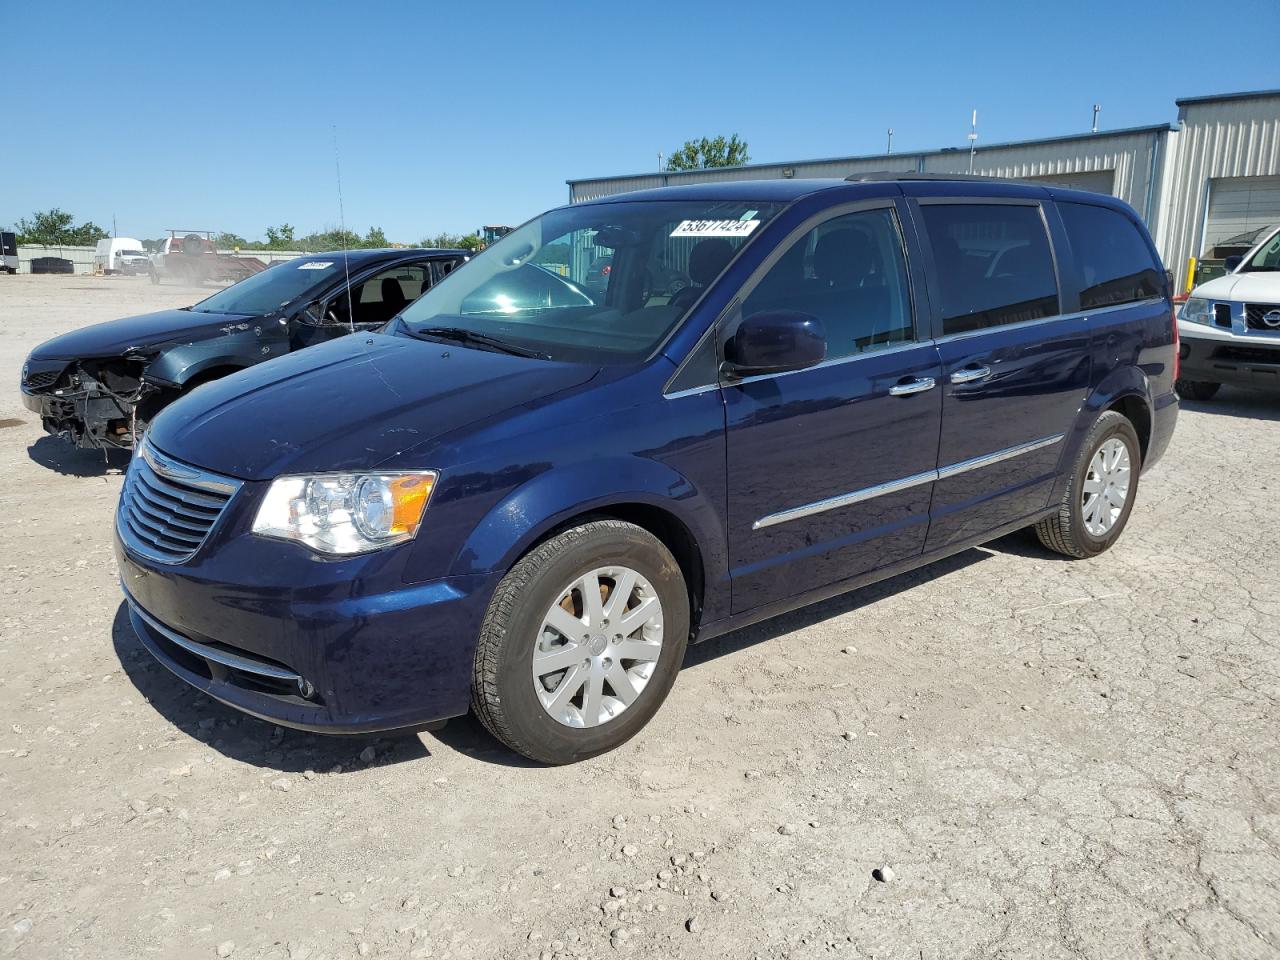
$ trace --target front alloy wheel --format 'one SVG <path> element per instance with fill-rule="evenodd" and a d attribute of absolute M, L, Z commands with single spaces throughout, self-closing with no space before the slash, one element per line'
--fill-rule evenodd
<path fill-rule="evenodd" d="M 599 519 L 567 529 L 535 547 L 514 565 L 496 589 L 481 628 L 473 674 L 472 707 L 489 731 L 514 750 L 541 762 L 559 764 L 585 759 L 619 746 L 640 730 L 656 712 L 667 695 L 682 662 L 689 632 L 689 596 L 681 568 L 664 544 L 645 529 L 619 520 Z"/>
<path fill-rule="evenodd" d="M 651 678 L 662 651 L 664 618 L 661 600 L 651 583 L 639 572 L 626 567 L 604 567 L 590 571 L 568 585 L 544 616 L 531 663 L 534 687 L 544 710 L 556 721 L 569 727 L 586 728 L 607 723 L 622 715 L 637 699 Z"/>

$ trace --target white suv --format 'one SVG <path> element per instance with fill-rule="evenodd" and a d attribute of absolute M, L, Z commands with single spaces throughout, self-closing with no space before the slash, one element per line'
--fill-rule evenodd
<path fill-rule="evenodd" d="M 1178 328 L 1181 341 L 1181 371 L 1176 390 L 1184 399 L 1207 400 L 1214 396 L 1223 382 L 1245 387 L 1280 390 L 1280 228 L 1276 228 L 1244 256 L 1227 258 L 1228 274 L 1197 286 L 1179 312 Z"/>

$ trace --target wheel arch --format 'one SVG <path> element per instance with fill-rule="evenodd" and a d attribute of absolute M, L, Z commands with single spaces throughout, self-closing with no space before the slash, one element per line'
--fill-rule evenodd
<path fill-rule="evenodd" d="M 1154 407 L 1150 381 L 1141 367 L 1135 364 L 1116 366 L 1092 391 L 1082 407 L 1071 435 L 1072 449 L 1077 449 L 1099 417 L 1105 412 L 1115 410 L 1128 418 L 1138 434 L 1144 462 L 1150 444 L 1154 419 Z"/>
<path fill-rule="evenodd" d="M 163 353 L 153 361 L 146 371 L 146 377 L 154 382 L 180 389 L 186 389 L 249 367 L 253 363 L 237 353 L 209 353 L 180 348 Z"/>
<path fill-rule="evenodd" d="M 521 556 L 565 530 L 597 519 L 612 519 L 630 523 L 645 530 L 662 542 L 676 560 L 686 584 L 690 602 L 690 631 L 695 634 L 700 619 L 705 593 L 706 573 L 701 549 L 693 533 L 680 517 L 663 506 L 641 501 L 623 501 L 601 505 L 568 518 L 548 529 L 522 552 Z"/>
<path fill-rule="evenodd" d="M 1136 364 L 1115 367 L 1108 376 L 1089 393 L 1064 441 L 1062 454 L 1059 464 L 1059 474 L 1047 504 L 1057 503 L 1064 494 L 1079 456 L 1081 447 L 1099 418 L 1108 411 L 1115 411 L 1129 419 L 1138 435 L 1142 465 L 1144 470 L 1152 436 L 1154 413 L 1149 382 L 1144 372 Z"/>
<path fill-rule="evenodd" d="M 1115 411 L 1126 417 L 1132 424 L 1138 436 L 1142 460 L 1145 464 L 1150 444 L 1152 429 L 1152 415 L 1148 404 L 1143 397 L 1130 393 L 1117 398 L 1101 412 Z"/>
<path fill-rule="evenodd" d="M 710 596 L 715 585 L 727 577 L 724 531 L 715 509 L 696 487 L 669 465 L 642 457 L 606 458 L 550 470 L 514 489 L 476 524 L 452 562 L 449 575 L 508 572 L 521 557 L 552 536 L 591 519 L 608 518 L 633 523 L 657 537 L 678 561 L 689 591 L 692 625 L 708 614 L 717 617 L 721 599 L 727 608 L 727 597 Z M 628 486 L 619 486 L 618 479 L 625 478 Z"/>

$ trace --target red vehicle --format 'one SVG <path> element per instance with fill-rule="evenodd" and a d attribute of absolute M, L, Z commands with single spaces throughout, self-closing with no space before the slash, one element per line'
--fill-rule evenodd
<path fill-rule="evenodd" d="M 173 280 L 192 285 L 200 285 L 208 281 L 236 282 L 264 269 L 265 265 L 259 258 L 218 254 L 211 231 L 170 229 L 160 251 L 153 256 L 150 274 L 152 282 L 158 284 L 163 280 Z"/>

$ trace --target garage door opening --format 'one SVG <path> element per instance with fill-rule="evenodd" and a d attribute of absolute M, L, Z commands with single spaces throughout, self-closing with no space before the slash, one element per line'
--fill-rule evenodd
<path fill-rule="evenodd" d="M 1209 255 L 1224 242 L 1245 234 L 1251 234 L 1280 223 L 1280 177 L 1248 177 L 1244 178 L 1219 178 L 1210 181 L 1208 205 L 1200 250 L 1201 256 Z"/>

